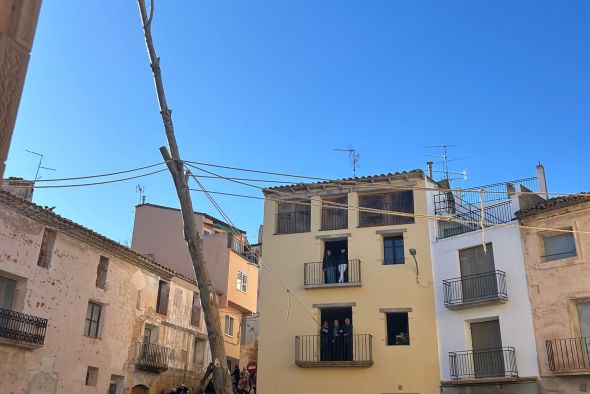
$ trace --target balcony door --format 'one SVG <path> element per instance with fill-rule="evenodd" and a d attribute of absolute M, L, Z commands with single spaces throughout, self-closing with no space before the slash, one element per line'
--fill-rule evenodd
<path fill-rule="evenodd" d="M 459 255 L 461 275 L 462 294 L 463 302 L 468 302 L 493 297 L 498 294 L 498 286 L 496 278 L 492 244 L 488 243 L 486 247 L 488 253 L 484 253 L 483 247 L 480 245 L 476 247 L 460 250 Z"/>
<path fill-rule="evenodd" d="M 352 326 L 352 307 L 339 307 L 333 308 L 330 307 L 321 309 L 321 319 L 322 323 L 328 321 L 329 333 L 328 337 L 320 336 L 320 361 L 353 361 L 353 343 L 352 338 L 342 336 L 346 319 L 350 319 Z M 334 322 L 338 320 L 338 336 L 334 338 L 333 334 L 336 327 Z"/>
<path fill-rule="evenodd" d="M 499 322 L 498 320 L 492 320 L 488 321 L 480 322 L 470 324 L 472 342 L 473 356 L 473 365 L 475 378 L 496 377 L 505 375 L 504 360 Z"/>
<path fill-rule="evenodd" d="M 578 360 L 580 364 L 586 366 L 590 365 L 590 302 L 576 303 L 576 308 L 577 312 L 580 336 L 581 337 L 579 341 L 580 350 L 578 353 Z"/>

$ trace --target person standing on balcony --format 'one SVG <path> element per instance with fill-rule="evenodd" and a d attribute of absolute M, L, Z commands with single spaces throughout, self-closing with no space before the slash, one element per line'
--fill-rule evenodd
<path fill-rule="evenodd" d="M 330 329 L 328 323 L 328 321 L 324 321 L 321 328 L 320 333 L 321 346 L 320 361 L 331 361 L 330 352 L 330 343 L 331 345 L 330 336 Z"/>
<path fill-rule="evenodd" d="M 339 278 L 338 283 L 344 283 L 345 275 L 345 273 L 347 269 L 347 256 L 346 249 L 342 248 L 340 252 L 340 255 L 338 259 L 338 264 Z"/>
<path fill-rule="evenodd" d="M 323 264 L 323 268 L 325 275 L 326 283 L 336 283 L 336 262 L 334 256 L 332 256 L 331 250 L 327 250 L 324 259 Z"/>
<path fill-rule="evenodd" d="M 334 323 L 332 331 L 332 338 L 331 361 L 341 361 L 342 357 L 342 331 L 339 324 L 339 320 L 334 320 Z"/>
<path fill-rule="evenodd" d="M 343 352 L 343 360 L 348 361 L 352 361 L 353 351 L 353 344 L 352 340 L 353 332 L 353 327 L 350 318 L 346 318 L 344 322 L 344 326 L 342 330 L 342 338 L 343 346 L 342 344 Z"/>

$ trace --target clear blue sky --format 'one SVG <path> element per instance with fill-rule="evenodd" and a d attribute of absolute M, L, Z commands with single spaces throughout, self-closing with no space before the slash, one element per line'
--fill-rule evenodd
<path fill-rule="evenodd" d="M 455 170 L 468 169 L 469 180 L 454 185 L 469 186 L 533 176 L 537 160 L 545 163 L 550 191 L 564 192 L 590 190 L 587 160 L 590 137 L 590 3 L 586 1 L 551 2 L 547 1 L 295 1 L 158 1 L 154 25 L 155 43 L 162 62 L 169 104 L 172 109 L 178 138 L 185 159 L 334 178 L 352 175 L 345 155 L 332 149 L 352 144 L 361 153 L 360 174 L 367 175 L 426 167 L 425 145 L 457 144 L 450 157 L 469 157 L 452 165 Z M 41 173 L 45 178 L 85 175 L 135 167 L 160 161 L 159 147 L 165 142 L 135 0 L 107 0 L 99 2 L 71 1 L 44 1 L 10 154 L 6 175 L 33 178 L 36 159 L 24 149 L 45 153 L 45 165 L 58 171 Z M 56 207 L 56 212 L 119 241 L 131 240 L 137 182 L 146 186 L 148 203 L 178 206 L 170 176 L 165 173 L 135 181 L 89 188 L 36 190 L 35 202 Z M 239 227 L 246 229 L 254 242 L 262 216 L 262 202 L 225 197 L 217 197 Z M 256 190 L 215 180 L 205 182 L 208 189 L 258 195 Z M 202 196 L 194 196 L 195 208 L 218 216 Z"/>

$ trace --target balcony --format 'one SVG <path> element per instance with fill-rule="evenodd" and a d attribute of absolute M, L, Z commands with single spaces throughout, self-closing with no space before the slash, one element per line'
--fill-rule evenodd
<path fill-rule="evenodd" d="M 37 348 L 43 346 L 47 327 L 48 320 L 34 316 L 6 309 L 0 308 L 0 343 L 10 344 L 27 348 Z"/>
<path fill-rule="evenodd" d="M 490 272 L 460 277 L 443 281 L 444 304 L 447 309 L 456 310 L 487 305 L 507 302 L 506 275 L 503 271 L 496 270 Z"/>
<path fill-rule="evenodd" d="M 329 230 L 344 229 L 348 228 L 348 211 L 345 209 L 322 208 L 321 215 L 321 230 Z"/>
<path fill-rule="evenodd" d="M 415 222 L 414 217 L 412 216 L 404 216 L 374 212 L 361 211 L 359 214 L 359 226 L 362 227 L 383 226 L 390 225 L 411 224 Z M 394 204 L 390 203 L 373 203 L 361 204 L 361 208 L 399 212 L 413 214 L 414 210 L 413 201 L 409 201 L 404 203 L 398 203 Z"/>
<path fill-rule="evenodd" d="M 578 337 L 576 338 L 571 338 L 548 340 L 546 342 L 546 346 L 549 368 L 554 374 L 561 374 L 565 375 L 572 374 L 590 374 L 590 337 Z"/>
<path fill-rule="evenodd" d="M 295 337 L 295 364 L 299 367 L 305 368 L 320 367 L 369 367 L 373 364 L 372 355 L 372 336 L 368 334 L 355 334 L 350 337 L 344 337 L 334 342 L 319 335 L 307 335 Z"/>
<path fill-rule="evenodd" d="M 311 228 L 311 213 L 307 211 L 298 212 L 280 213 L 276 215 L 277 229 L 277 234 L 286 234 L 297 233 L 310 232 Z"/>
<path fill-rule="evenodd" d="M 361 287 L 361 262 L 359 259 L 347 260 L 347 268 L 344 275 L 344 280 L 342 283 L 338 283 L 339 274 L 338 267 L 334 267 L 333 275 L 327 271 L 325 271 L 323 262 L 313 262 L 305 263 L 304 268 L 304 288 L 308 289 L 317 288 L 342 287 Z"/>
<path fill-rule="evenodd" d="M 517 378 L 518 374 L 516 362 L 515 351 L 514 347 L 503 347 L 499 348 L 453 352 L 449 352 L 450 370 L 451 379 L 456 380 L 493 378 Z"/>
<path fill-rule="evenodd" d="M 135 364 L 136 368 L 153 372 L 165 372 L 168 368 L 168 360 L 170 349 L 167 347 L 155 344 L 142 342 L 138 342 L 137 353 L 137 358 Z"/>

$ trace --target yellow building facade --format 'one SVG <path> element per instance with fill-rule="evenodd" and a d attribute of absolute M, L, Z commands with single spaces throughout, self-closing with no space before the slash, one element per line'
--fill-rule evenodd
<path fill-rule="evenodd" d="M 440 382 L 428 221 L 412 214 L 427 214 L 427 192 L 419 189 L 430 183 L 420 169 L 407 172 L 337 181 L 295 185 L 265 190 L 265 205 L 263 239 L 263 262 L 273 275 L 266 272 L 261 276 L 259 305 L 260 312 L 258 392 L 262 394 L 293 393 L 438 393 Z M 391 215 L 387 211 L 408 213 L 401 216 Z M 327 333 L 319 328 L 327 320 Z M 335 330 L 334 320 L 339 320 L 339 328 Z M 346 324 L 347 319 L 351 321 L 352 330 Z M 341 278 L 341 265 L 345 265 Z"/>

